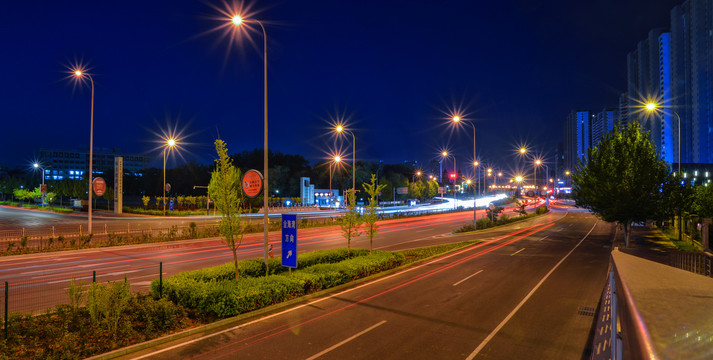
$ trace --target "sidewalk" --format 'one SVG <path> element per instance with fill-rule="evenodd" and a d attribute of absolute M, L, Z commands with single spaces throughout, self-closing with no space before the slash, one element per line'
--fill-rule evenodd
<path fill-rule="evenodd" d="M 666 265 L 670 264 L 669 253 L 677 249 L 673 243 L 655 227 L 643 226 L 633 226 L 631 236 L 629 247 L 625 247 L 623 230 L 620 229 L 613 245 L 617 246 L 621 252 L 639 257 Z"/>

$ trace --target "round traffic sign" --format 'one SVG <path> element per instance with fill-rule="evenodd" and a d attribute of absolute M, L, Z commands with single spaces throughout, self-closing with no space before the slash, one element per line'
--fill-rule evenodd
<path fill-rule="evenodd" d="M 166 192 L 170 192 L 171 188 L 171 187 L 170 183 L 166 183 L 165 186 L 165 190 Z"/>
<path fill-rule="evenodd" d="M 93 180 L 93 189 L 94 193 L 98 196 L 102 196 L 105 193 L 106 189 L 106 184 L 105 180 L 101 177 L 98 177 Z"/>
<path fill-rule="evenodd" d="M 262 190 L 263 186 L 263 176 L 259 171 L 255 170 L 249 170 L 244 174 L 242 182 L 242 188 L 245 194 L 250 198 L 254 198 L 258 196 Z"/>

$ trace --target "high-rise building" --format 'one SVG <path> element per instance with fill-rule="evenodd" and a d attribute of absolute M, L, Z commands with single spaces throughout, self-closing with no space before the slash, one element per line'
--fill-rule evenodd
<path fill-rule="evenodd" d="M 564 148 L 563 150 L 565 170 L 574 170 L 579 160 L 581 159 L 586 162 L 587 152 L 591 145 L 591 124 L 592 116 L 590 111 L 586 110 L 571 111 L 565 122 L 564 131 Z"/>
<path fill-rule="evenodd" d="M 621 126 L 625 126 L 628 122 L 628 93 L 624 92 L 619 97 L 619 103 L 616 118 L 617 119 L 615 125 Z"/>
<path fill-rule="evenodd" d="M 682 163 L 713 163 L 713 39 L 711 35 L 713 31 L 713 0 L 689 0 L 671 10 L 671 34 L 670 38 L 671 64 L 671 112 L 675 112 L 671 118 L 674 161 L 678 161 L 678 114 L 681 123 L 680 144 L 681 151 L 680 158 Z"/>
<path fill-rule="evenodd" d="M 611 132 L 613 128 L 616 121 L 616 109 L 603 109 L 603 110 L 594 115 L 592 119 L 591 126 L 591 146 L 597 146 L 607 133 Z"/>

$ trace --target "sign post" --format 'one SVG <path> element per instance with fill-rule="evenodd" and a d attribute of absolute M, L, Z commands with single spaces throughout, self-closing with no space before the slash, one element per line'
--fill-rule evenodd
<path fill-rule="evenodd" d="M 123 157 L 115 157 L 114 160 L 114 212 L 116 214 L 122 214 L 123 210 Z"/>
<path fill-rule="evenodd" d="M 297 268 L 297 218 L 296 214 L 282 214 L 282 247 L 281 251 L 282 255 L 282 267 Z"/>

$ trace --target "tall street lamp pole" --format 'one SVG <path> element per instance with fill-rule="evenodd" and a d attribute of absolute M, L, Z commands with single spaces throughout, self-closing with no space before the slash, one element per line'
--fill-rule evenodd
<path fill-rule="evenodd" d="M 166 154 L 167 150 L 168 150 L 176 145 L 176 143 L 175 139 L 171 138 L 169 140 L 168 138 L 166 145 L 164 145 L 163 156 L 163 198 L 162 196 L 163 204 L 163 216 L 167 215 L 166 214 L 166 178 Z"/>
<path fill-rule="evenodd" d="M 74 72 L 74 76 L 79 79 L 85 76 L 90 80 L 91 88 L 91 96 L 90 119 L 90 132 L 89 155 L 88 192 L 88 233 L 92 234 L 92 210 L 93 176 L 93 120 L 94 98 L 94 83 L 91 75 L 81 69 L 76 69 Z"/>
<path fill-rule="evenodd" d="M 45 193 L 42 189 L 43 187 L 44 189 L 45 179 L 45 169 L 37 163 L 34 163 L 33 166 L 36 169 L 40 168 L 41 172 L 41 196 L 42 206 L 43 208 L 45 204 Z"/>
<path fill-rule="evenodd" d="M 671 109 L 672 112 L 677 116 L 678 124 L 678 169 L 677 176 L 682 177 L 681 172 L 681 119 L 679 115 L 675 110 Z M 678 236 L 678 240 L 681 241 L 682 239 L 682 218 L 681 220 L 682 215 L 679 210 L 678 219 L 679 227 Z M 647 111 L 651 112 L 656 110 L 660 105 L 650 102 L 645 105 Z"/>
<path fill-rule="evenodd" d="M 539 195 L 539 191 L 537 183 L 537 169 L 542 163 L 543 162 L 539 159 L 536 159 L 534 162 L 534 175 L 535 197 L 537 198 Z"/>
<path fill-rule="evenodd" d="M 449 157 L 453 157 L 454 163 L 454 177 L 455 177 L 453 182 L 454 206 L 454 210 L 456 207 L 456 193 L 455 186 L 456 182 L 455 178 L 457 178 L 456 159 L 454 155 L 449 155 L 448 151 L 443 151 L 442 154 L 443 159 L 447 159 Z"/>
<path fill-rule="evenodd" d="M 474 124 L 471 122 L 464 122 L 472 128 L 473 132 L 473 150 L 474 168 L 474 172 L 477 172 L 477 164 L 476 143 L 476 130 Z M 473 194 L 474 198 L 473 211 L 473 226 L 475 229 L 476 223 L 476 188 L 477 187 L 473 186 Z M 456 114 L 452 119 L 454 123 L 461 123 L 462 118 Z"/>
<path fill-rule="evenodd" d="M 353 149 L 352 153 L 353 157 L 352 166 L 352 191 L 356 192 L 355 183 L 355 155 L 356 151 L 355 142 L 355 136 L 354 132 L 349 130 L 345 129 L 343 125 L 337 125 L 335 129 L 336 132 L 340 134 L 340 133 L 344 133 L 349 134 L 352 136 L 352 141 Z"/>
<path fill-rule="evenodd" d="M 264 166 L 263 177 L 264 175 L 263 194 L 263 202 L 264 214 L 263 218 L 264 236 L 264 261 L 267 270 L 268 258 L 268 229 L 269 221 L 268 198 L 269 191 L 268 170 L 268 98 L 267 75 L 267 37 L 265 28 L 261 21 L 254 19 L 243 19 L 240 15 L 236 15 L 231 18 L 232 23 L 237 27 L 246 22 L 253 22 L 259 25 L 263 34 L 264 66 L 263 70 L 264 80 L 264 154 L 263 158 Z"/>

